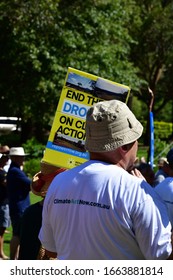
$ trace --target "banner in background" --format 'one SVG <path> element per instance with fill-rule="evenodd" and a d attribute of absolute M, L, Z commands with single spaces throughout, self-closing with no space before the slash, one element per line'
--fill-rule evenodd
<path fill-rule="evenodd" d="M 150 157 L 149 159 L 151 167 L 153 168 L 154 162 L 154 123 L 153 112 L 150 112 L 149 118 L 150 120 Z"/>

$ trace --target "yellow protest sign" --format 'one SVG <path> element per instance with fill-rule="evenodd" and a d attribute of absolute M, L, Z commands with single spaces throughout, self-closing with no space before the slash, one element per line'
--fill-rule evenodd
<path fill-rule="evenodd" d="M 56 166 L 67 168 L 67 169 L 72 168 L 88 160 L 89 158 L 89 154 L 85 149 L 85 140 L 86 136 L 85 131 L 85 123 L 87 111 L 93 104 L 103 100 L 117 99 L 127 103 L 129 97 L 130 91 L 129 87 L 82 71 L 69 67 L 67 73 L 57 108 L 52 126 L 44 154 L 43 161 Z"/>

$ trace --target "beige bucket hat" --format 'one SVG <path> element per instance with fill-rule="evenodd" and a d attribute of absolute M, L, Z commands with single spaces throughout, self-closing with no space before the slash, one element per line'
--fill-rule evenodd
<path fill-rule="evenodd" d="M 135 116 L 125 103 L 118 100 L 112 100 L 108 101 L 103 101 L 95 104 L 88 110 L 86 120 L 86 140 L 85 145 L 86 149 L 90 152 L 103 152 L 110 151 L 114 150 L 119 147 L 133 142 L 141 136 L 143 131 L 143 127 L 141 123 L 137 120 Z"/>

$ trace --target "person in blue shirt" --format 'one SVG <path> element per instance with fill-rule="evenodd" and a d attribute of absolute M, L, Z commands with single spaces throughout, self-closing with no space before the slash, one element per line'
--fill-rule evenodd
<path fill-rule="evenodd" d="M 23 147 L 12 147 L 9 154 L 11 159 L 11 163 L 7 174 L 7 186 L 9 202 L 10 215 L 13 233 L 12 231 L 12 238 L 10 242 L 10 259 L 13 260 L 18 259 L 18 255 L 20 242 L 20 231 L 21 219 L 25 210 L 30 204 L 30 194 L 29 196 L 30 191 L 31 179 L 27 177 L 23 170 L 24 163 L 26 154 L 25 153 Z"/>

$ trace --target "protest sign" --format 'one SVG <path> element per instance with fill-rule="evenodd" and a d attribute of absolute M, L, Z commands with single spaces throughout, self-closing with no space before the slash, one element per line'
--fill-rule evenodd
<path fill-rule="evenodd" d="M 43 161 L 49 164 L 70 169 L 88 160 L 89 158 L 89 154 L 85 149 L 85 140 L 86 136 L 85 131 L 85 124 L 87 109 L 95 103 L 105 100 L 117 99 L 127 103 L 129 97 L 130 91 L 129 87 L 82 71 L 69 67 L 67 73 L 57 108 L 52 126 L 44 154 Z"/>

